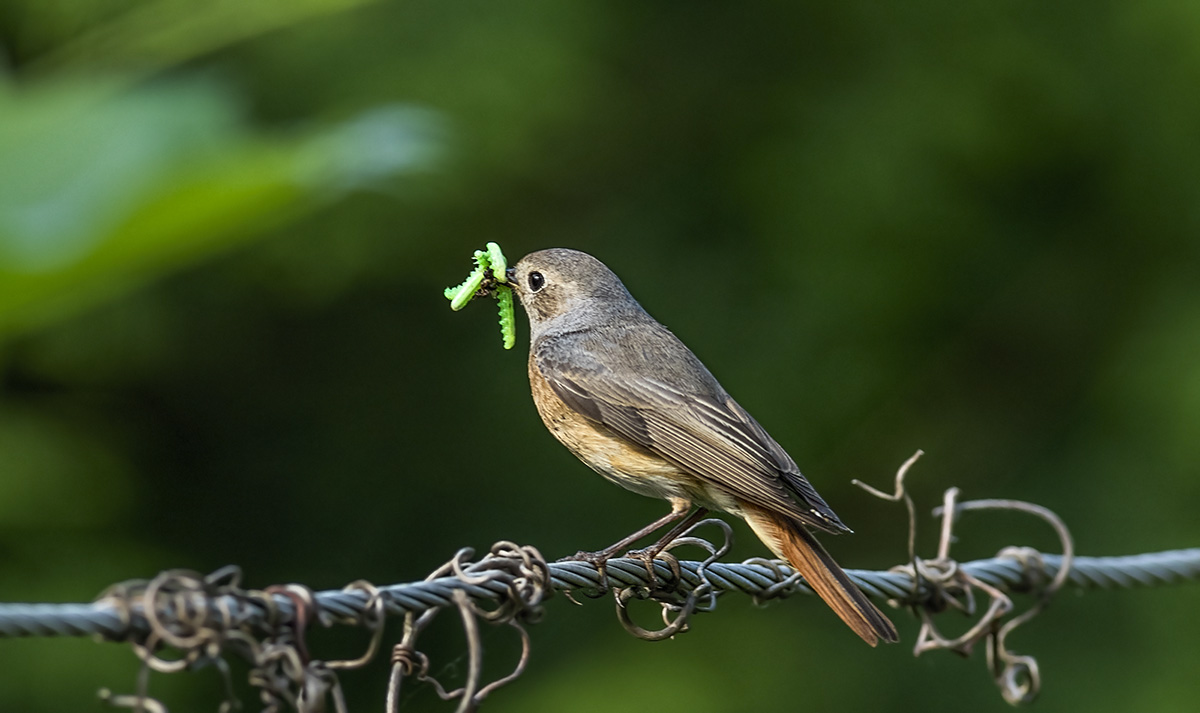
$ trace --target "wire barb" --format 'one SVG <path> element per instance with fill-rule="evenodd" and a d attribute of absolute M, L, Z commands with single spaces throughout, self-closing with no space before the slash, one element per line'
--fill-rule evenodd
<path fill-rule="evenodd" d="M 709 518 L 697 522 L 686 529 L 664 547 L 652 561 L 642 561 L 649 579 L 648 584 L 635 584 L 613 588 L 618 620 L 630 634 L 648 641 L 661 641 L 686 632 L 692 614 L 697 611 L 710 611 L 716 607 L 716 589 L 708 575 L 708 568 L 730 550 L 733 538 L 732 528 L 724 520 Z M 660 605 L 663 628 L 656 630 L 647 630 L 633 622 L 628 612 L 628 603 L 636 599 L 648 599 L 656 601 Z M 708 558 L 696 564 L 694 581 L 688 583 L 684 578 L 682 565 L 670 551 L 681 546 L 696 546 L 708 552 Z M 719 546 L 691 534 L 703 526 L 716 526 L 721 532 L 723 543 Z M 659 577 L 657 569 L 659 558 L 664 561 L 670 577 Z"/>
<path fill-rule="evenodd" d="M 416 675 L 416 680 L 429 683 L 443 700 L 459 700 L 458 713 L 474 712 L 489 694 L 519 677 L 526 668 L 531 652 L 530 640 L 524 624 L 537 622 L 543 615 L 542 603 L 553 591 L 550 587 L 550 567 L 536 548 L 505 541 L 494 544 L 487 556 L 477 563 L 468 562 L 474 551 L 465 548 L 431 574 L 425 581 L 440 580 L 449 571 L 462 584 L 480 587 L 499 581 L 504 581 L 504 593 L 498 597 L 498 605 L 490 610 L 473 601 L 465 588 L 454 588 L 449 596 L 459 612 L 468 648 L 468 670 L 466 684 L 450 692 L 429 673 L 429 658 L 415 648 L 415 639 L 433 620 L 441 608 L 430 608 L 419 616 L 414 611 L 406 612 L 403 639 L 392 649 L 392 666 L 387 697 L 387 712 L 398 712 L 401 687 L 404 677 Z M 482 647 L 478 619 L 494 624 L 506 624 L 518 630 L 522 645 L 520 658 L 511 674 L 482 685 Z"/>
<path fill-rule="evenodd" d="M 908 606 L 922 621 L 914 651 L 915 656 L 934 650 L 948 650 L 967 657 L 979 642 L 986 642 L 987 665 L 1005 700 L 1013 705 L 1029 704 L 1037 697 L 1041 685 L 1040 672 L 1035 657 L 1013 653 L 1006 645 L 1007 635 L 1040 614 L 1069 577 L 1074 559 L 1074 541 L 1064 522 L 1048 508 L 1022 501 L 994 499 L 959 502 L 959 489 L 951 488 L 944 492 L 943 505 L 933 511 L 933 516 L 942 518 L 937 556 L 929 561 L 915 555 L 916 528 L 915 507 L 903 483 L 909 469 L 923 453 L 918 451 L 897 471 L 894 494 L 889 495 L 862 483 L 855 483 L 877 497 L 893 502 L 903 501 L 909 516 L 909 563 L 891 570 L 907 576 L 913 582 L 909 597 L 892 600 L 893 606 Z M 1021 590 L 1034 593 L 1038 599 L 1029 609 L 1007 621 L 1002 622 L 1015 608 L 1013 601 L 1001 588 L 972 575 L 950 556 L 955 524 L 960 513 L 982 510 L 1008 510 L 1022 512 L 1038 517 L 1052 526 L 1058 536 L 1063 553 L 1056 572 L 1047 585 L 1045 557 L 1031 548 L 1007 547 L 997 557 L 1016 561 L 1023 576 Z M 934 623 L 933 616 L 952 608 L 972 617 L 976 612 L 976 591 L 987 596 L 989 603 L 985 612 L 967 631 L 955 638 L 944 636 Z"/>

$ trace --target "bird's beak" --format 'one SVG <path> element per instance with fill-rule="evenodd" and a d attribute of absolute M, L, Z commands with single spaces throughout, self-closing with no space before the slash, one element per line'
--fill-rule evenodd
<path fill-rule="evenodd" d="M 516 272 L 515 267 L 509 267 L 505 272 L 506 279 L 509 286 L 515 288 L 517 287 Z"/>

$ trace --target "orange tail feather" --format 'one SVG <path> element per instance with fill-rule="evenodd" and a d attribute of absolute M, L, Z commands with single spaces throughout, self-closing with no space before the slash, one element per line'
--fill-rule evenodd
<path fill-rule="evenodd" d="M 878 638 L 890 643 L 898 642 L 898 634 L 893 624 L 855 585 L 810 532 L 802 525 L 776 514 L 743 504 L 743 515 L 760 539 L 801 574 L 813 589 L 851 629 L 870 645 L 876 646 Z"/>

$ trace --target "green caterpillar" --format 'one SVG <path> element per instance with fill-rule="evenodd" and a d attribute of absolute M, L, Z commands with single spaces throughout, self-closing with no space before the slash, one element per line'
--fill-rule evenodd
<path fill-rule="evenodd" d="M 515 344 L 515 333 L 514 306 L 512 289 L 506 285 L 501 285 L 496 288 L 495 294 L 499 307 L 499 320 L 502 336 L 504 350 L 512 349 Z"/>
<path fill-rule="evenodd" d="M 469 301 L 475 297 L 489 275 L 497 284 L 489 287 L 489 291 L 497 300 L 499 307 L 499 317 L 504 349 L 511 349 L 515 344 L 515 321 L 512 291 L 507 284 L 507 261 L 500 248 L 495 242 L 488 242 L 485 251 L 477 250 L 474 254 L 475 267 L 464 282 L 456 287 L 449 287 L 444 290 L 445 297 L 451 301 L 451 309 L 455 311 L 461 310 Z"/>
<path fill-rule="evenodd" d="M 491 265 L 492 271 L 498 282 L 502 283 L 506 283 L 507 279 L 506 273 L 507 269 L 507 261 L 500 248 L 495 242 L 489 242 L 486 246 L 488 259 Z"/>

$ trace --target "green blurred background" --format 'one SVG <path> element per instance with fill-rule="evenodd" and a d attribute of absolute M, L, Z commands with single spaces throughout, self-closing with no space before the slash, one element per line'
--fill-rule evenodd
<path fill-rule="evenodd" d="M 178 566 L 207 571 L 236 562 L 252 587 L 291 581 L 329 589 L 363 577 L 380 584 L 418 579 L 462 546 L 485 548 L 500 538 L 538 545 L 550 558 L 606 544 L 663 512 L 663 504 L 624 492 L 585 470 L 543 430 L 528 397 L 523 348 L 502 352 L 490 305 L 451 314 L 440 292 L 466 275 L 471 251 L 494 239 L 513 257 L 550 245 L 585 249 L 609 263 L 653 314 L 673 328 L 790 452 L 857 534 L 829 543 L 847 567 L 884 568 L 904 559 L 904 514 L 850 486 L 854 476 L 882 486 L 917 447 L 927 450 L 911 481 L 924 512 L 952 485 L 969 497 L 1017 497 L 1051 507 L 1069 522 L 1082 554 L 1123 554 L 1200 545 L 1200 269 L 1200 4 L 1183 2 L 654 2 L 271 0 L 0 0 L 0 601 L 85 601 L 110 583 Z M 916 622 L 896 611 L 903 644 L 870 651 L 814 600 L 800 597 L 759 609 L 734 596 L 676 640 L 651 645 L 624 634 L 606 602 L 550 601 L 524 678 L 489 698 L 485 711 L 1006 710 L 981 657 L 911 656 Z M 1195 711 L 1199 588 L 1175 588 L 1063 597 L 1009 643 L 1039 658 L 1045 681 L 1039 711 Z M 81 640 L 0 640 L 0 711 L 95 710 L 97 687 L 133 691 L 137 663 L 127 647 Z M 986 557 L 1009 543 L 1055 548 L 1047 527 L 1017 516 L 978 514 L 961 523 L 958 558 Z M 222 685 L 211 671 L 152 679 L 151 691 L 177 711 L 215 711 Z M 439 674 L 458 681 L 466 665 L 458 625 L 448 617 L 421 640 Z M 381 710 L 387 671 L 381 665 L 342 676 L 353 710 Z M 504 673 L 517 651 L 512 631 L 487 631 L 489 672 Z M 316 635 L 321 657 L 355 656 L 364 639 Z M 427 686 L 407 688 L 405 711 L 448 710 Z M 766 554 L 740 522 L 734 558 Z M 926 518 L 920 544 L 932 556 L 934 522 Z"/>

